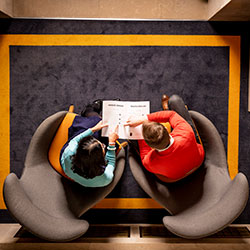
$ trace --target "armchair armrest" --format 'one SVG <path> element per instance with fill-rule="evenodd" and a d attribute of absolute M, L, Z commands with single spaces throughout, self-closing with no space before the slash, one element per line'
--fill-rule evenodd
<path fill-rule="evenodd" d="M 72 215 L 72 218 L 57 218 L 48 214 L 37 207 L 36 207 L 25 193 L 19 180 L 15 174 L 9 174 L 5 180 L 3 189 L 4 199 L 7 207 L 12 216 L 23 226 L 29 231 L 33 234 L 37 236 L 46 240 L 59 242 L 63 242 L 72 240 L 84 234 L 88 229 L 89 225 L 87 221 L 78 219 Z"/>
<path fill-rule="evenodd" d="M 163 223 L 165 227 L 175 234 L 181 237 L 186 238 L 193 239 L 205 237 L 213 234 L 221 230 L 227 226 L 235 220 L 241 213 L 244 209 L 246 205 L 248 198 L 249 192 L 249 188 L 247 179 L 244 174 L 240 173 L 234 178 L 227 190 L 221 198 L 217 203 L 211 206 L 207 211 L 199 212 L 199 210 L 194 208 L 185 211 L 185 212 L 178 214 L 174 216 L 165 216 L 163 219 Z"/>
<path fill-rule="evenodd" d="M 44 120 L 36 130 L 31 140 L 26 156 L 25 163 L 25 167 L 33 166 L 45 161 L 46 163 L 48 160 L 48 150 L 52 140 L 54 137 L 57 130 L 63 119 L 67 113 L 67 111 L 60 111 Z"/>

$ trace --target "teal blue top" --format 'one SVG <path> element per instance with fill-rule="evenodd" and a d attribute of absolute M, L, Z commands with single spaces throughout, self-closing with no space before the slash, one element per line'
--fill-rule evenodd
<path fill-rule="evenodd" d="M 71 168 L 72 167 L 71 158 L 72 155 L 75 155 L 78 145 L 79 141 L 83 138 L 89 136 L 91 136 L 93 133 L 91 129 L 88 129 L 75 137 L 69 142 L 68 146 L 67 146 L 62 154 L 61 159 L 61 165 L 66 175 L 81 185 L 87 187 L 100 187 L 105 186 L 111 183 L 113 179 L 116 159 L 115 150 L 115 146 L 110 146 L 110 145 L 106 148 L 108 149 L 104 159 L 106 159 L 108 163 L 103 174 L 95 177 L 91 179 L 87 179 L 73 172 Z"/>

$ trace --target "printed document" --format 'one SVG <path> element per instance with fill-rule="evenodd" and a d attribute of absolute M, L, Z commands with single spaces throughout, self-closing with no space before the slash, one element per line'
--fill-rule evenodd
<path fill-rule="evenodd" d="M 139 139 L 143 139 L 142 132 L 142 124 L 136 127 L 124 126 L 127 122 L 129 118 L 136 117 L 142 117 L 147 115 L 150 111 L 150 101 L 103 101 L 103 105 L 102 116 L 103 123 L 107 123 L 110 125 L 107 127 L 102 129 L 102 136 L 108 136 L 110 132 L 114 131 L 118 124 L 118 134 L 120 139 L 133 139 L 137 140 Z"/>

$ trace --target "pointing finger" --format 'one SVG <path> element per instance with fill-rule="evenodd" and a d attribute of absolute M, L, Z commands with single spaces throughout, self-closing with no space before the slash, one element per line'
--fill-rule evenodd
<path fill-rule="evenodd" d="M 115 133 L 119 132 L 118 131 L 118 124 L 115 129 Z"/>

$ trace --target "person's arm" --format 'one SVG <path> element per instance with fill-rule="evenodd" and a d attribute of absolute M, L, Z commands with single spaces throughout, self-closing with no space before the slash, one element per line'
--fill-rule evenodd
<path fill-rule="evenodd" d="M 115 145 L 116 141 L 119 137 L 117 133 L 118 127 L 118 125 L 117 125 L 114 131 L 109 134 L 109 144 L 107 148 L 107 152 L 105 156 L 106 161 L 107 159 L 108 164 L 106 167 L 105 171 L 104 173 L 106 178 L 108 182 L 107 184 L 111 183 L 112 179 L 113 181 L 114 172 L 116 161 L 116 152 L 115 154 L 116 147 Z"/>
<path fill-rule="evenodd" d="M 116 156 L 115 152 L 116 148 L 115 146 L 108 146 L 108 148 L 107 152 L 105 156 L 105 158 L 108 163 L 102 176 L 103 176 L 103 181 L 102 179 L 103 185 L 104 186 L 105 186 L 111 183 L 114 177 L 114 173 L 116 161 Z"/>
<path fill-rule="evenodd" d="M 152 113 L 147 115 L 148 120 L 151 121 L 157 122 L 160 123 L 170 122 L 171 118 L 176 114 L 178 114 L 174 111 L 168 110 L 164 111 L 160 111 Z"/>
<path fill-rule="evenodd" d="M 153 113 L 148 115 L 148 120 L 156 122 L 161 123 L 169 122 L 172 128 L 175 129 L 177 128 L 190 130 L 191 127 L 184 118 L 182 118 L 179 114 L 174 111 L 166 110 L 168 111 L 161 111 Z"/>
<path fill-rule="evenodd" d="M 83 138 L 89 136 L 93 135 L 93 131 L 90 129 L 89 129 L 85 131 L 76 136 L 70 141 L 68 145 L 65 149 L 64 152 L 68 150 L 72 151 L 75 155 L 76 150 L 78 146 L 79 141 Z"/>
<path fill-rule="evenodd" d="M 64 153 L 71 154 L 75 154 L 78 146 L 78 144 L 82 138 L 93 135 L 94 133 L 95 132 L 103 128 L 108 126 L 108 124 L 103 124 L 101 120 L 100 122 L 95 125 L 94 127 L 90 128 L 76 136 L 70 141 L 68 145 L 65 149 L 63 155 Z"/>
<path fill-rule="evenodd" d="M 141 117 L 130 117 L 124 125 L 125 126 L 136 127 L 140 125 L 144 122 L 148 120 L 148 118 L 143 116 L 139 116 Z"/>
<path fill-rule="evenodd" d="M 103 124 L 103 123 L 102 119 L 101 121 L 94 126 L 95 127 L 90 128 L 93 133 L 94 133 L 102 129 L 103 128 L 108 126 L 107 122 L 106 124 Z"/>
<path fill-rule="evenodd" d="M 102 184 L 102 186 L 105 186 L 111 183 L 113 179 L 114 175 L 115 166 L 116 162 L 116 154 L 115 152 L 116 148 L 115 143 L 116 141 L 119 137 L 117 133 L 118 127 L 118 125 L 117 125 L 114 131 L 109 134 L 109 144 L 107 148 L 107 152 L 105 156 L 105 158 L 108 163 L 103 174 L 100 176 L 100 180 Z M 97 177 L 94 178 L 98 178 L 98 175 Z"/>
<path fill-rule="evenodd" d="M 153 150 L 144 140 L 138 140 L 139 149 L 140 153 L 140 156 L 143 164 L 144 159 L 147 155 L 148 154 Z"/>

